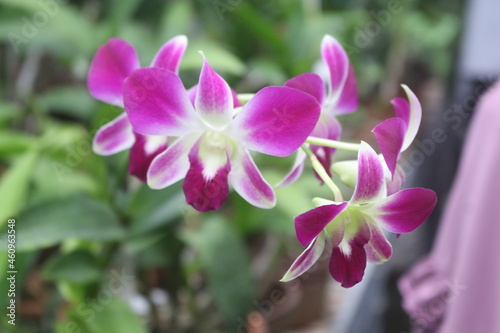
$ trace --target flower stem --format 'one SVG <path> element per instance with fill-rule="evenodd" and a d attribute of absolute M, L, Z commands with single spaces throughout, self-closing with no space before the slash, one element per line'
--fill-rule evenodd
<path fill-rule="evenodd" d="M 354 151 L 358 151 L 360 145 L 358 144 L 350 143 L 334 140 L 325 139 L 316 137 L 311 137 L 311 136 L 307 138 L 306 143 L 333 148 Z"/>
<path fill-rule="evenodd" d="M 335 201 L 344 201 L 340 190 L 334 182 L 327 173 L 323 166 L 314 154 L 305 143 L 301 147 L 306 154 L 309 158 L 313 167 L 313 168 L 323 181 L 332 191 L 334 195 Z"/>

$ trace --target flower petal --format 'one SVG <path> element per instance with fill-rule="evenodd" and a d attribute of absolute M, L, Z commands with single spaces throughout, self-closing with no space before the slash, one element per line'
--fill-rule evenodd
<path fill-rule="evenodd" d="M 129 159 L 129 164 L 128 173 L 135 176 L 143 182 L 147 182 L 147 172 L 154 158 L 167 148 L 168 137 L 162 136 L 146 136 L 135 133 L 135 142 L 130 150 Z"/>
<path fill-rule="evenodd" d="M 338 41 L 330 35 L 325 35 L 322 40 L 321 49 L 322 58 L 329 70 L 329 96 L 336 104 L 343 90 L 349 74 L 349 62 L 347 54 Z"/>
<path fill-rule="evenodd" d="M 126 80 L 124 88 L 124 95 L 125 109 L 132 124 L 135 132 L 146 135 L 154 135 L 181 136 L 187 133 L 195 131 L 199 128 L 199 121 L 182 83 L 179 77 L 174 73 L 165 69 L 155 68 L 143 68 L 137 70 Z"/>
<path fill-rule="evenodd" d="M 381 163 L 376 153 L 367 143 L 362 141 L 360 147 L 358 154 L 358 174 L 356 186 L 352 197 L 351 202 L 362 203 L 379 199 L 386 196 L 386 187 L 383 168 Z"/>
<path fill-rule="evenodd" d="M 404 120 L 398 117 L 387 119 L 376 126 L 372 131 L 375 136 L 381 152 L 392 176 L 394 176 L 395 171 L 398 159 L 403 143 L 405 135 L 406 127 Z"/>
<path fill-rule="evenodd" d="M 348 204 L 346 201 L 340 204 L 333 204 L 320 206 L 295 217 L 294 222 L 297 237 L 302 246 L 306 246 L 324 230 L 327 225 L 337 216 L 346 209 Z"/>
<path fill-rule="evenodd" d="M 402 187 L 405 181 L 405 173 L 403 168 L 398 164 L 396 167 L 394 175 L 390 178 L 388 179 L 386 176 L 387 190 L 387 195 L 391 195 L 401 190 Z"/>
<path fill-rule="evenodd" d="M 406 127 L 405 129 L 405 133 L 408 126 L 410 121 L 410 106 L 407 100 L 403 98 L 398 97 L 391 99 L 391 104 L 393 105 L 396 116 L 400 118 L 404 121 Z"/>
<path fill-rule="evenodd" d="M 87 82 L 90 94 L 97 99 L 107 103 L 119 106 L 123 106 L 123 85 L 126 78 L 136 69 L 140 66 L 137 54 L 135 50 L 130 44 L 123 40 L 116 38 L 111 38 L 108 42 L 100 47 L 96 53 L 90 66 Z"/>
<path fill-rule="evenodd" d="M 317 99 L 320 104 L 323 102 L 325 95 L 325 86 L 323 81 L 319 75 L 311 73 L 305 73 L 288 80 L 284 85 L 284 86 L 297 89 L 309 94 L 313 96 Z"/>
<path fill-rule="evenodd" d="M 189 152 L 200 136 L 193 134 L 178 139 L 162 153 L 157 156 L 152 162 L 147 174 L 147 178 L 148 186 L 153 189 L 162 189 L 184 178 L 190 166 L 188 156 Z"/>
<path fill-rule="evenodd" d="M 198 84 L 196 84 L 196 85 L 190 88 L 187 92 L 187 93 L 192 104 L 194 107 L 196 98 L 198 88 Z M 231 89 L 231 91 L 233 99 L 233 109 L 238 107 L 242 106 L 238 98 L 237 94 L 235 90 Z"/>
<path fill-rule="evenodd" d="M 334 108 L 331 112 L 336 115 L 339 114 L 345 114 L 350 113 L 354 111 L 358 108 L 359 102 L 357 83 L 356 77 L 352 65 L 349 65 L 349 70 L 348 75 L 340 96 Z"/>
<path fill-rule="evenodd" d="M 382 263 L 386 261 L 391 257 L 392 253 L 392 246 L 387 240 L 383 232 L 377 223 L 369 223 L 371 235 L 369 242 L 364 247 L 366 252 L 368 261 L 375 263 Z"/>
<path fill-rule="evenodd" d="M 204 57 L 204 63 L 201 72 L 195 100 L 195 107 L 198 114 L 203 121 L 211 128 L 220 130 L 226 127 L 231 122 L 233 114 L 233 99 L 232 92 L 229 86 L 210 66 Z"/>
<path fill-rule="evenodd" d="M 355 285 L 361 281 L 363 277 L 367 258 L 364 247 L 369 240 L 370 234 L 369 228 L 366 225 L 359 230 L 358 234 L 349 241 L 347 246 L 342 244 L 334 248 L 330 259 L 329 266 L 330 273 L 335 280 L 341 283 L 342 287 L 349 288 Z"/>
<path fill-rule="evenodd" d="M 315 98 L 296 89 L 285 87 L 266 87 L 258 92 L 243 108 L 233 122 L 232 135 L 237 138 L 250 149 L 271 155 L 280 156 L 287 156 L 300 147 L 313 130 L 319 118 L 320 112 L 320 106 Z"/>
<path fill-rule="evenodd" d="M 229 180 L 236 192 L 238 192 L 246 201 L 255 206 L 261 208 L 273 208 L 276 203 L 276 197 L 273 189 L 263 178 L 261 174 L 248 151 L 242 147 L 238 147 L 231 158 L 232 169 L 229 175 Z"/>
<path fill-rule="evenodd" d="M 160 49 L 155 56 L 151 64 L 151 67 L 155 67 L 162 68 L 169 70 L 177 74 L 182 57 L 188 44 L 188 40 L 186 36 L 182 35 L 178 35 L 165 43 Z"/>
<path fill-rule="evenodd" d="M 405 91 L 407 95 L 410 107 L 410 112 L 408 124 L 404 141 L 403 146 L 401 151 L 406 150 L 411 144 L 415 138 L 418 132 L 420 126 L 422 115 L 422 110 L 420 102 L 416 96 L 406 85 L 401 85 Z M 397 115 L 399 112 L 397 109 L 396 111 Z"/>
<path fill-rule="evenodd" d="M 93 141 L 93 149 L 95 153 L 104 156 L 111 155 L 129 148 L 133 145 L 135 138 L 132 126 L 129 121 L 126 114 L 122 113 L 121 115 L 103 126 L 97 131 Z"/>
<path fill-rule="evenodd" d="M 341 126 L 336 118 L 328 114 L 322 113 L 318 122 L 315 128 L 312 133 L 312 136 L 332 140 L 339 140 L 341 133 Z M 318 159 L 323 166 L 328 175 L 331 176 L 331 166 L 332 158 L 336 150 L 337 149 L 333 148 L 315 145 L 311 145 L 311 149 Z M 317 178 L 322 182 L 321 178 L 316 174 Z"/>
<path fill-rule="evenodd" d="M 422 224 L 432 212 L 436 204 L 437 200 L 435 192 L 429 189 L 417 188 L 412 188 L 400 191 L 376 203 L 364 206 L 363 210 L 389 231 L 395 233 L 407 233 L 412 231 Z"/>
<path fill-rule="evenodd" d="M 215 155 L 216 162 L 220 166 L 215 170 L 211 171 L 207 174 L 206 169 L 211 167 L 209 165 L 211 161 L 204 160 L 202 155 L 199 154 L 203 152 L 204 137 L 202 137 L 190 151 L 189 156 L 190 167 L 187 173 L 183 184 L 183 188 L 186 198 L 186 202 L 191 205 L 197 210 L 201 212 L 205 212 L 219 209 L 227 198 L 229 193 L 228 176 L 231 169 L 230 161 L 225 148 L 221 153 L 225 154 L 225 163 L 220 165 L 220 157 Z"/>
<path fill-rule="evenodd" d="M 287 282 L 292 280 L 298 277 L 308 270 L 319 259 L 323 252 L 325 245 L 326 236 L 322 233 L 316 237 L 302 253 L 294 262 L 286 273 L 280 281 L 283 282 Z"/>
<path fill-rule="evenodd" d="M 280 187 L 284 187 L 289 185 L 293 183 L 299 178 L 303 171 L 304 167 L 304 162 L 307 156 L 305 152 L 301 149 L 298 149 L 297 152 L 294 163 L 291 170 L 275 187 L 279 188 Z"/>

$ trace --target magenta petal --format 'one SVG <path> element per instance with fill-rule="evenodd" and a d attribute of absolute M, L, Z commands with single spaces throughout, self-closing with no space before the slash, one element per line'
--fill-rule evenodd
<path fill-rule="evenodd" d="M 352 197 L 351 202 L 360 203 L 372 201 L 382 198 L 386 195 L 386 185 L 385 183 L 383 167 L 375 151 L 366 143 L 362 141 L 358 154 L 358 176 L 356 186 Z"/>
<path fill-rule="evenodd" d="M 180 138 L 164 151 L 154 158 L 148 170 L 147 177 L 148 185 L 153 189 L 162 189 L 184 178 L 190 166 L 188 156 L 189 152 L 198 139 L 199 135 L 190 135 Z"/>
<path fill-rule="evenodd" d="M 365 249 L 367 256 L 369 262 L 377 263 L 381 263 L 387 261 L 391 257 L 392 253 L 392 246 L 387 240 L 383 232 L 379 226 L 375 223 L 371 223 L 369 224 L 371 235 L 369 242 L 365 245 Z"/>
<path fill-rule="evenodd" d="M 111 155 L 129 148 L 133 145 L 135 138 L 132 127 L 125 113 L 124 113 L 119 116 L 99 129 L 96 134 L 93 141 L 93 149 L 95 153 L 104 156 Z"/>
<path fill-rule="evenodd" d="M 354 111 L 358 108 L 359 102 L 357 82 L 354 71 L 352 65 L 349 65 L 349 70 L 348 75 L 340 96 L 334 108 L 331 112 L 336 115 L 339 114 L 346 114 Z"/>
<path fill-rule="evenodd" d="M 350 253 L 344 253 L 339 246 L 334 248 L 330 259 L 329 266 L 330 273 L 335 280 L 341 283 L 342 287 L 349 288 L 362 281 L 366 264 L 367 256 L 364 247 L 368 240 L 369 239 L 359 236 L 357 236 L 349 241 Z"/>
<path fill-rule="evenodd" d="M 347 55 L 345 51 L 337 40 L 333 37 L 329 35 L 325 35 L 322 41 L 321 50 L 322 57 L 329 70 L 330 86 L 330 90 L 329 95 L 334 96 L 335 101 L 339 97 L 343 90 L 349 73 L 349 63 Z"/>
<path fill-rule="evenodd" d="M 189 98 L 193 106 L 195 105 L 196 95 L 197 95 L 198 85 L 194 85 L 196 86 L 191 87 L 187 92 Z M 236 91 L 235 92 L 232 88 L 231 90 L 233 101 L 233 108 L 236 108 L 241 106 L 241 104 L 238 98 Z"/>
<path fill-rule="evenodd" d="M 317 99 L 320 104 L 323 102 L 325 95 L 325 86 L 323 80 L 317 74 L 309 73 L 305 73 L 288 80 L 284 85 L 284 86 L 297 89 L 307 93 L 313 96 Z"/>
<path fill-rule="evenodd" d="M 129 159 L 129 164 L 128 173 L 135 176 L 143 182 L 147 182 L 147 173 L 153 159 L 167 148 L 167 137 L 156 137 L 146 136 L 135 133 L 135 142 L 130 150 Z"/>
<path fill-rule="evenodd" d="M 388 196 L 400 191 L 405 181 L 405 173 L 402 167 L 398 164 L 396 167 L 395 172 L 391 179 L 386 179 L 387 185 L 387 194 Z"/>
<path fill-rule="evenodd" d="M 372 130 L 375 136 L 381 152 L 392 176 L 394 176 L 395 171 L 399 155 L 403 144 L 406 128 L 406 126 L 403 119 L 397 117 L 384 120 Z"/>
<path fill-rule="evenodd" d="M 228 157 L 226 164 L 217 170 L 215 174 L 212 178 L 207 179 L 203 172 L 204 168 L 203 162 L 198 155 L 199 154 L 200 140 L 192 149 L 189 154 L 190 167 L 186 175 L 183 187 L 187 203 L 191 205 L 197 210 L 201 212 L 205 212 L 219 209 L 226 199 L 227 199 L 229 191 L 228 180 L 228 175 L 231 169 L 231 165 Z"/>
<path fill-rule="evenodd" d="M 295 217 L 294 221 L 297 238 L 303 247 L 307 246 L 334 218 L 346 209 L 348 203 L 345 202 L 340 204 L 333 204 L 320 206 Z"/>
<path fill-rule="evenodd" d="M 418 132 L 420 126 L 422 115 L 422 110 L 420 102 L 416 96 L 406 85 L 401 85 L 406 92 L 409 103 L 409 116 L 407 122 L 407 128 L 403 145 L 402 151 L 406 150 L 411 144 L 415 138 Z M 408 113 L 408 110 L 403 111 L 399 106 L 396 110 L 396 114 L 401 115 L 405 112 Z M 406 122 L 406 117 L 402 117 L 403 118 Z"/>
<path fill-rule="evenodd" d="M 276 197 L 273 189 L 263 178 L 260 172 L 256 166 L 251 156 L 247 150 L 241 147 L 240 146 L 231 159 L 232 166 L 232 170 L 229 176 L 232 186 L 246 201 L 255 206 L 261 208 L 273 208 L 276 203 Z"/>
<path fill-rule="evenodd" d="M 394 108 L 395 114 L 404 121 L 406 127 L 408 127 L 410 120 L 410 106 L 407 100 L 406 100 L 402 98 L 398 97 L 392 99 L 391 102 Z"/>
<path fill-rule="evenodd" d="M 206 59 L 204 59 L 204 63 L 201 72 L 195 100 L 195 107 L 201 119 L 210 127 L 216 129 L 223 129 L 230 123 L 233 115 L 233 97 L 232 92 L 228 84 L 211 68 Z"/>
<path fill-rule="evenodd" d="M 394 233 L 407 233 L 412 231 L 422 224 L 432 212 L 436 204 L 437 200 L 436 193 L 432 190 L 420 188 L 413 188 L 400 191 L 372 205 L 367 206 L 367 213 L 377 220 L 385 229 Z"/>
<path fill-rule="evenodd" d="M 339 140 L 341 133 L 341 126 L 336 118 L 328 114 L 322 113 L 318 122 L 315 128 L 312 133 L 312 136 L 332 140 Z M 315 145 L 311 145 L 311 149 L 318 159 L 323 166 L 328 175 L 331 176 L 331 170 L 332 158 L 336 150 L 337 149 L 333 148 Z M 321 178 L 316 174 L 317 178 L 322 182 Z"/>
<path fill-rule="evenodd" d="M 129 44 L 123 40 L 116 38 L 112 38 L 105 44 L 100 47 L 94 57 L 90 66 L 87 82 L 90 94 L 97 99 L 107 103 L 119 106 L 123 106 L 123 100 L 122 100 L 124 80 L 133 72 L 133 70 L 139 68 L 139 61 L 135 49 Z"/>
<path fill-rule="evenodd" d="M 132 124 L 135 131 L 141 134 L 150 135 L 181 136 L 197 129 L 198 121 L 195 111 L 189 100 L 188 96 L 180 79 L 175 73 L 164 69 L 156 68 L 143 68 L 137 70 L 126 80 L 124 88 L 124 95 L 125 109 Z"/>
<path fill-rule="evenodd" d="M 234 120 L 233 135 L 249 148 L 266 154 L 278 156 L 288 156 L 302 145 L 315 127 L 320 115 L 320 105 L 314 97 L 295 89 L 286 87 L 266 87 L 258 92 L 244 107 Z"/>
<path fill-rule="evenodd" d="M 297 154 L 293 165 L 291 170 L 290 171 L 276 186 L 278 188 L 287 186 L 293 183 L 299 178 L 303 171 L 304 167 L 304 162 L 307 156 L 303 150 L 299 149 L 298 151 L 297 149 Z"/>
<path fill-rule="evenodd" d="M 151 64 L 151 67 L 155 67 L 162 68 L 169 70 L 177 74 L 181 60 L 187 46 L 188 42 L 187 37 L 183 35 L 179 35 L 171 39 L 164 44 L 157 53 Z"/>
<path fill-rule="evenodd" d="M 280 281 L 285 282 L 290 281 L 298 277 L 304 273 L 313 266 L 320 257 L 323 252 L 325 245 L 325 237 L 323 234 L 319 234 L 309 245 L 294 262 L 286 273 Z"/>

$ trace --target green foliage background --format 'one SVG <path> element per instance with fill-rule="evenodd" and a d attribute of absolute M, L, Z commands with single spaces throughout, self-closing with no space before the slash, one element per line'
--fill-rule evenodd
<path fill-rule="evenodd" d="M 220 211 L 200 215 L 185 204 L 179 183 L 162 191 L 153 191 L 127 175 L 127 152 L 106 158 L 95 155 L 90 147 L 93 135 L 100 126 L 120 113 L 119 109 L 96 101 L 88 94 L 85 81 L 90 62 L 98 47 L 114 36 L 125 39 L 137 48 L 143 67 L 149 63 L 157 50 L 166 40 L 180 33 L 189 37 L 189 47 L 182 62 L 180 74 L 187 88 L 196 83 L 202 61 L 196 50 L 203 50 L 212 65 L 240 93 L 252 93 L 267 85 L 281 85 L 291 77 L 311 70 L 318 59 L 321 38 L 327 33 L 339 39 L 346 48 L 356 70 L 361 96 L 360 112 L 342 119 L 347 137 L 360 135 L 353 129 L 382 114 L 401 83 L 420 85 L 423 79 L 412 75 L 412 68 L 424 69 L 427 76 L 447 82 L 453 67 L 452 55 L 460 27 L 460 10 L 455 1 L 399 1 L 401 12 L 390 16 L 390 22 L 360 46 L 358 34 L 367 32 L 379 12 L 388 8 L 386 1 L 216 0 L 142 1 L 138 0 L 74 1 L 38 0 L 0 0 L 1 89 L 0 118 L 0 230 L 3 236 L 8 217 L 17 220 L 17 264 L 18 307 L 33 301 L 39 311 L 34 315 L 19 309 L 16 327 L 8 326 L 2 313 L 2 329 L 14 332 L 108 332 L 137 333 L 151 331 L 200 332 L 234 331 L 269 287 L 286 270 L 282 260 L 301 250 L 294 238 L 293 217 L 311 208 L 310 198 L 327 193 L 310 173 L 289 188 L 277 190 L 278 206 L 270 211 L 255 209 L 233 193 Z M 259 157 L 257 162 L 269 183 L 276 184 L 291 165 L 292 158 Z M 142 295 L 151 311 L 136 316 L 126 301 L 134 295 Z M 276 245 L 265 253 L 268 262 L 262 273 L 255 270 L 255 262 L 266 241 Z M 151 290 L 162 289 L 168 295 L 166 316 L 152 299 Z M 1 237 L 0 280 L 4 281 L 7 268 L 5 237 Z M 5 309 L 7 300 L 6 283 L 0 284 L 0 308 Z M 125 272 L 134 278 L 116 282 L 115 275 Z M 37 295 L 30 286 L 34 280 L 43 282 Z"/>

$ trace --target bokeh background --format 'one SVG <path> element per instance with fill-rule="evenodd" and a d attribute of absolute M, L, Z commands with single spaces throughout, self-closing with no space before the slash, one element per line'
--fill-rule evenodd
<path fill-rule="evenodd" d="M 4 309 L 8 301 L 5 281 L 7 262 L 4 232 L 8 218 L 16 218 L 17 238 L 17 325 L 8 325 L 2 312 L 1 332 L 82 332 L 87 333 L 196 332 L 369 332 L 358 325 L 371 325 L 371 332 L 402 332 L 409 329 L 410 321 L 403 312 L 395 285 L 398 275 L 430 247 L 439 216 L 440 207 L 415 238 L 403 236 L 393 240 L 396 250 L 402 249 L 382 273 L 376 267 L 356 290 L 343 291 L 320 265 L 305 277 L 288 285 L 277 282 L 301 249 L 294 236 L 293 217 L 313 207 L 309 199 L 327 192 L 308 171 L 295 185 L 277 190 L 278 204 L 274 210 L 257 210 L 233 192 L 220 211 L 199 214 L 185 204 L 180 184 L 156 192 L 127 175 L 128 152 L 108 157 L 95 156 L 91 148 L 92 137 L 102 124 L 122 111 L 93 99 L 87 91 L 86 78 L 90 63 L 98 47 L 112 37 L 124 38 L 136 48 L 143 67 L 149 64 L 158 48 L 168 39 L 181 33 L 189 37 L 189 46 L 181 65 L 180 75 L 186 87 L 196 84 L 202 63 L 198 50 L 203 50 L 214 69 L 220 73 L 238 93 L 253 93 L 267 85 L 281 85 L 292 76 L 320 69 L 320 43 L 324 34 L 331 34 L 340 41 L 348 53 L 356 73 L 360 92 L 360 110 L 342 118 L 344 140 L 375 142 L 370 130 L 382 120 L 393 115 L 390 99 L 404 94 L 399 84 L 408 84 L 421 100 L 424 110 L 423 123 L 415 148 L 424 152 L 422 159 L 408 157 L 408 185 L 434 188 L 444 203 L 475 99 L 457 127 L 442 116 L 471 84 L 487 87 L 496 77 L 473 78 L 461 76 L 463 37 L 467 29 L 465 1 L 447 0 L 322 0 L 180 0 L 176 1 L 144 0 L 0 0 L 0 231 L 2 235 L 0 257 L 0 308 Z M 259 157 L 257 161 L 266 179 L 274 185 L 285 175 L 294 158 Z M 427 154 L 421 145 L 436 126 L 445 130 L 449 139 Z M 338 152 L 336 159 L 352 158 L 351 154 Z M 368 297 L 372 302 L 359 302 Z"/>

